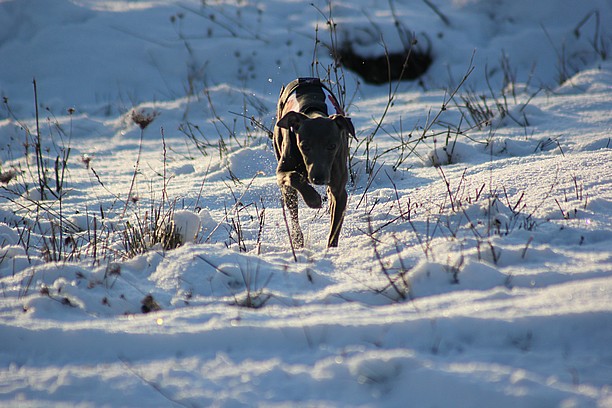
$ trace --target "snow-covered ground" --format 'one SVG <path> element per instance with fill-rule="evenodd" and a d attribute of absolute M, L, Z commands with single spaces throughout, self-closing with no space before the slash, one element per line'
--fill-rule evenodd
<path fill-rule="evenodd" d="M 612 49 L 610 1 L 440 0 L 429 2 L 398 0 L 326 1 L 230 0 L 0 0 L 0 239 L 0 405 L 15 407 L 82 406 L 161 406 L 612 407 Z M 376 86 L 365 84 L 353 73 L 344 70 L 343 95 L 359 139 L 352 142 L 349 202 L 338 249 L 325 248 L 330 216 L 323 210 L 301 209 L 306 248 L 292 252 L 276 184 L 274 153 L 264 128 L 272 128 L 279 88 L 298 76 L 335 77 L 327 46 L 348 41 L 367 56 L 400 50 L 408 40 L 399 33 L 415 33 L 420 51 L 430 49 L 434 63 L 420 80 Z M 176 225 L 175 249 L 166 249 L 146 232 L 153 219 L 161 233 Z"/>

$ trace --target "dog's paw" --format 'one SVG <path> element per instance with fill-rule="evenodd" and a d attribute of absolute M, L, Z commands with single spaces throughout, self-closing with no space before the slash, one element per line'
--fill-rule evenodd
<path fill-rule="evenodd" d="M 304 200 L 307 206 L 311 208 L 322 208 L 322 198 L 320 194 L 312 187 L 307 185 L 301 192 Z"/>

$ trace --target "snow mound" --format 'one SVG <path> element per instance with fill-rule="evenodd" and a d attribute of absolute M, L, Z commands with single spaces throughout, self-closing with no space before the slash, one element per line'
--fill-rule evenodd
<path fill-rule="evenodd" d="M 182 243 L 194 242 L 202 226 L 200 215 L 192 211 L 186 210 L 175 210 L 173 213 L 173 219 L 175 232 L 180 235 Z"/>
<path fill-rule="evenodd" d="M 610 0 L 443 0 L 416 2 L 380 0 L 287 1 L 115 0 L 0 0 L 0 390 L 0 406 L 172 406 L 549 407 L 612 407 L 612 142 L 612 64 L 609 60 L 611 8 Z M 298 198 L 299 219 L 306 241 L 304 248 L 292 246 L 288 232 L 293 221 L 283 209 L 275 175 L 276 160 L 271 140 L 280 89 L 296 77 L 319 75 L 345 105 L 358 134 L 350 140 L 348 198 L 338 248 L 326 248 L 330 206 L 311 210 Z M 430 52 L 432 63 L 418 80 L 376 86 L 360 80 L 330 55 L 346 39 L 365 56 L 402 55 L 411 47 Z"/>
<path fill-rule="evenodd" d="M 495 268 L 482 262 L 467 260 L 464 264 L 459 267 L 426 261 L 422 261 L 410 272 L 408 276 L 410 287 L 410 294 L 414 297 L 419 297 L 437 295 L 457 290 L 472 290 L 483 291 L 492 289 L 498 287 L 502 287 L 508 282 L 508 277 Z"/>

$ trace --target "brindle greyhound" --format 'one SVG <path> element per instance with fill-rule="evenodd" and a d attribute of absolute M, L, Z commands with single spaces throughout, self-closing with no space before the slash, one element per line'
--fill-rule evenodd
<path fill-rule="evenodd" d="M 281 189 L 284 203 L 289 210 L 291 223 L 291 238 L 294 246 L 301 247 L 305 244 L 298 218 L 298 204 L 297 191 L 301 194 L 306 204 L 312 208 L 320 208 L 322 204 L 321 196 L 309 183 L 327 186 L 331 219 L 328 247 L 336 247 L 343 221 L 347 198 L 346 185 L 348 178 L 347 160 L 349 152 L 348 143 L 349 135 L 355 136 L 355 131 L 350 119 L 345 116 L 336 99 L 328 88 L 317 78 L 300 78 L 293 81 L 281 90 L 277 112 L 277 120 L 273 137 L 276 155 L 278 160 L 277 173 L 277 181 Z"/>

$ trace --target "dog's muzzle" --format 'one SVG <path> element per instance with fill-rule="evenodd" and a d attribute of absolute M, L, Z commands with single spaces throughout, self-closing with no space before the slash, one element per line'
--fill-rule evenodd
<path fill-rule="evenodd" d="M 315 185 L 328 185 L 330 182 L 330 176 L 329 172 L 326 172 L 325 169 L 317 168 L 313 166 L 307 170 L 309 182 Z"/>
<path fill-rule="evenodd" d="M 324 185 L 329 184 L 329 179 L 319 176 L 311 176 L 313 177 L 309 177 L 311 183 L 317 185 Z"/>

